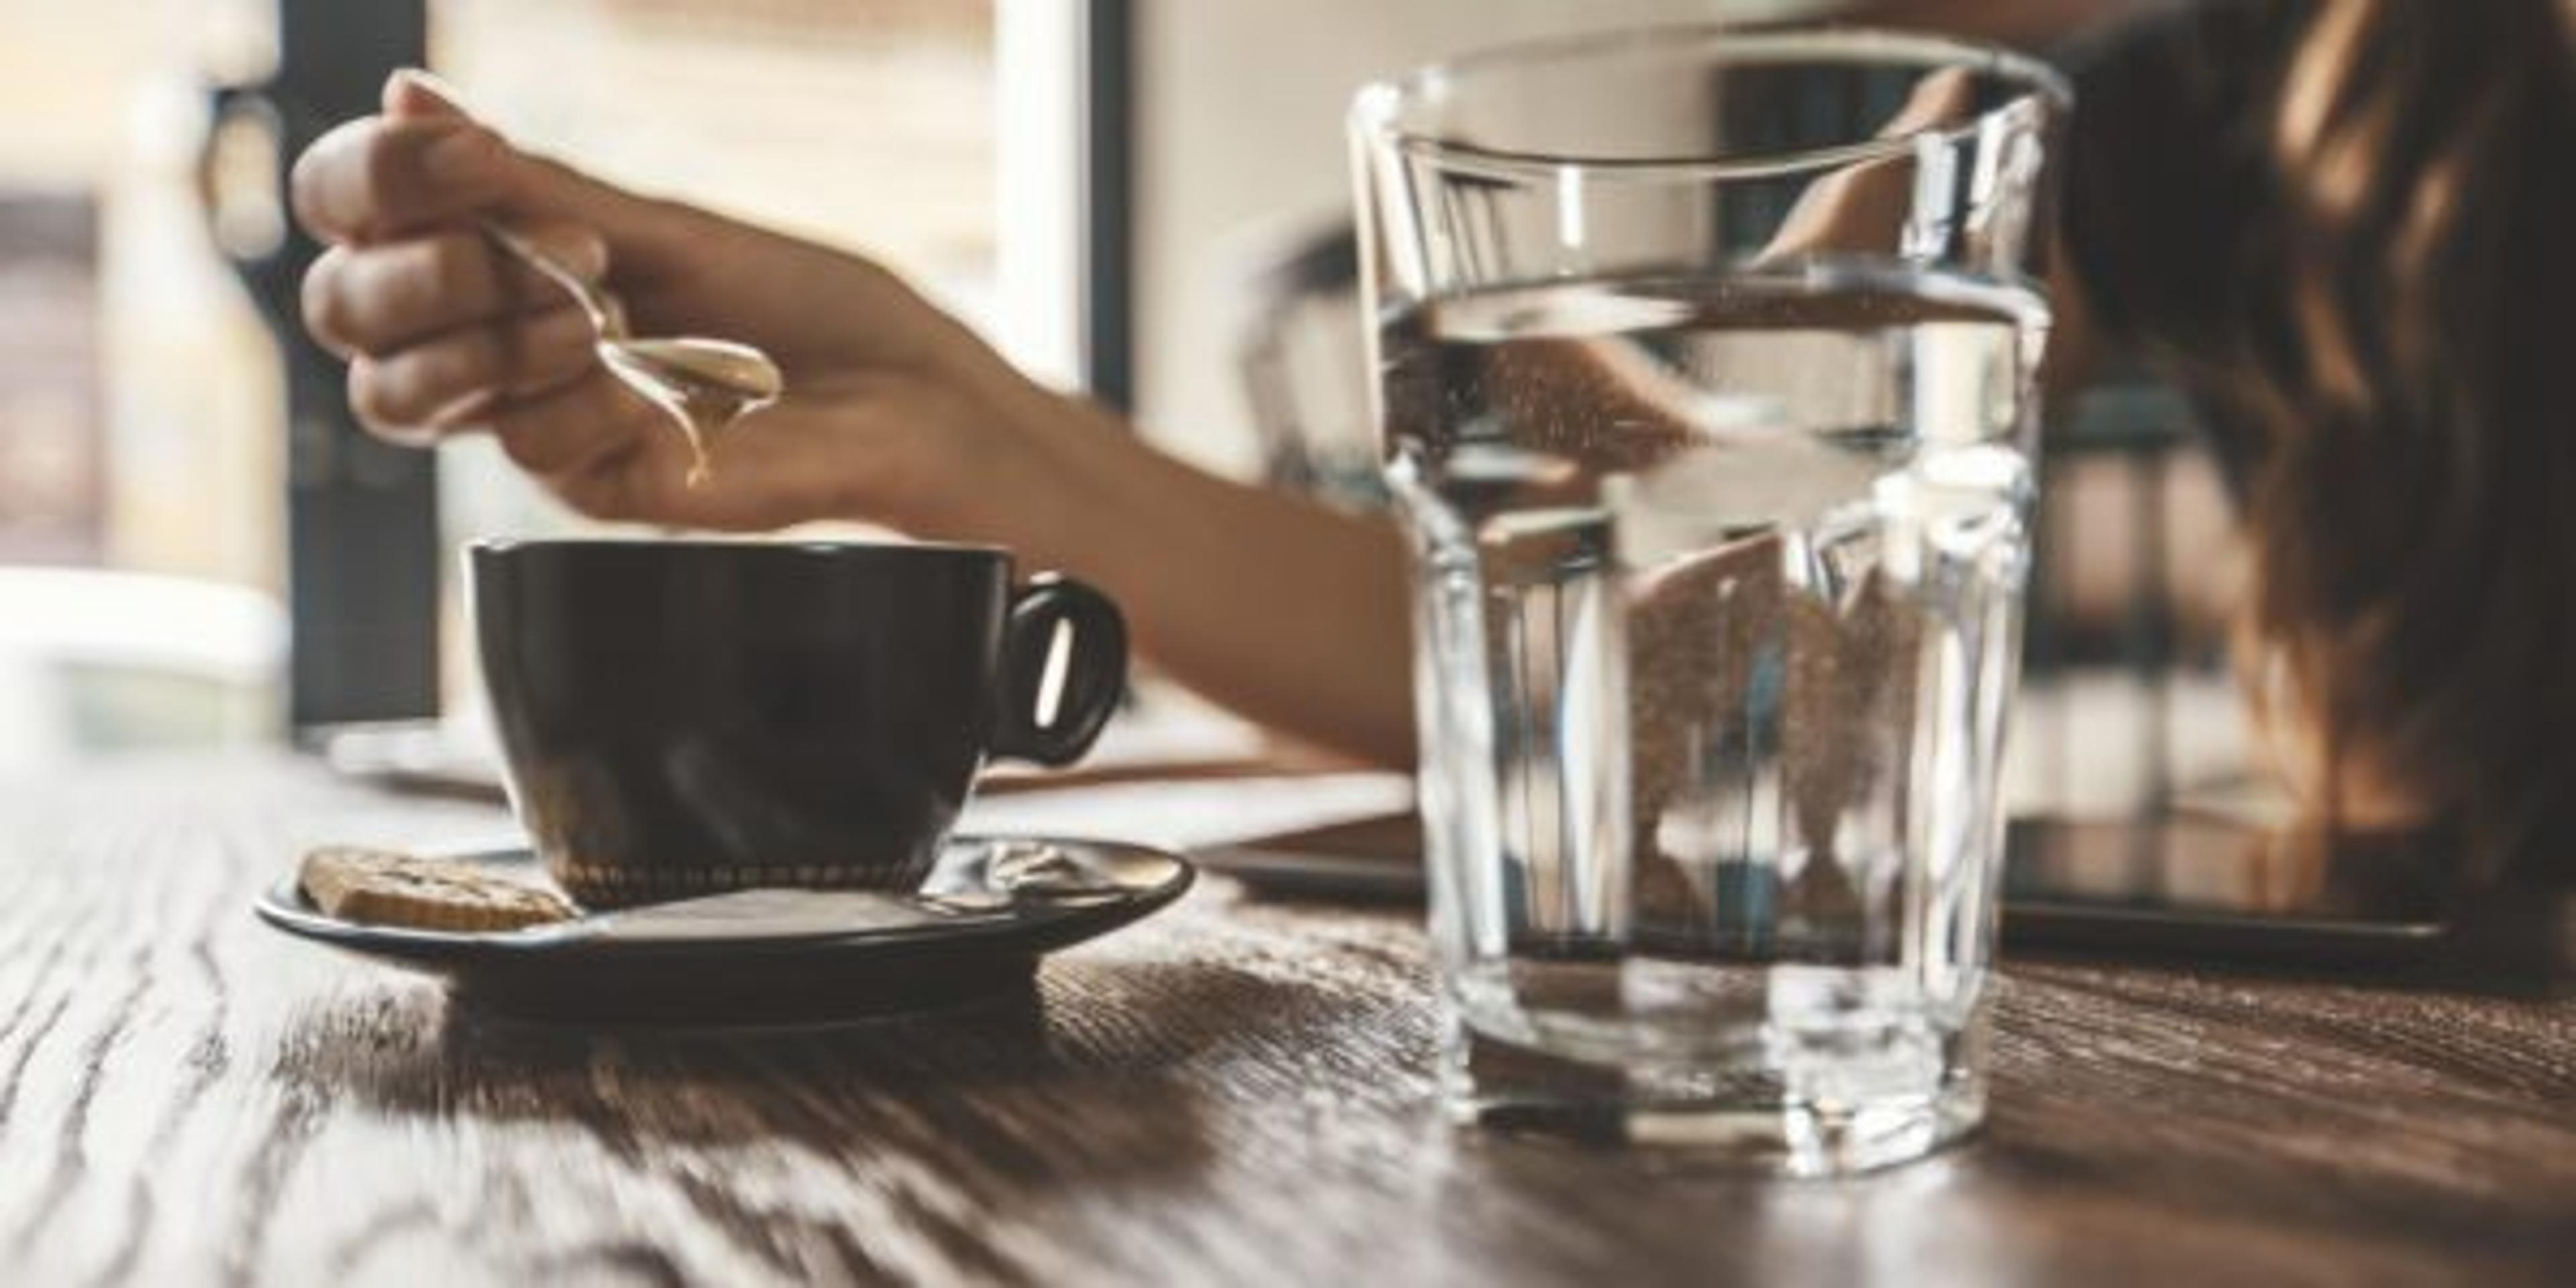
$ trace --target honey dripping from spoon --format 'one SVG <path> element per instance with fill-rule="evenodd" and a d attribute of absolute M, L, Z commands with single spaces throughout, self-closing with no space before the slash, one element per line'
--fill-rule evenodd
<path fill-rule="evenodd" d="M 703 486 L 713 478 L 711 454 L 716 438 L 742 416 L 775 402 L 784 388 L 777 366 L 759 350 L 733 342 L 700 337 L 614 338 L 603 335 L 596 346 L 600 357 L 614 375 L 671 416 L 690 448 L 690 465 L 684 481 L 691 489 Z"/>
<path fill-rule="evenodd" d="M 623 302 L 604 286 L 582 276 L 507 225 L 487 218 L 479 226 L 499 246 L 555 283 L 578 303 L 595 328 L 595 351 L 613 375 L 670 415 L 689 446 L 691 463 L 684 481 L 692 489 L 712 480 L 712 439 L 742 416 L 774 403 L 783 393 L 783 374 L 763 351 L 739 342 L 695 336 L 639 337 L 631 335 Z"/>

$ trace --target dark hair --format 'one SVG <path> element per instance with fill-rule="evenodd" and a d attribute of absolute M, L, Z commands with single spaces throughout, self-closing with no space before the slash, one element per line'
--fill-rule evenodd
<path fill-rule="evenodd" d="M 2142 194 L 2114 148 L 2145 125 L 2120 118 L 2158 112 L 2149 76 L 2131 75 L 2137 101 L 2106 103 L 2089 140 L 2079 136 L 2069 242 L 2109 325 L 2170 358 L 2210 405 L 2242 504 L 2253 577 L 2239 656 L 2270 726 L 2304 763 L 2312 820 L 2328 829 L 2399 821 L 2461 828 L 2473 861 L 2490 865 L 2576 834 L 2576 321 L 2576 4 L 2565 0 L 2325 0 L 2315 4 L 2211 6 L 2181 52 L 2238 58 L 2225 75 L 2199 71 L 2199 94 L 2179 110 L 2237 114 L 2169 139 L 2146 181 L 2200 179 L 2196 193 Z M 2181 202 L 2180 229 L 2138 227 Z"/>

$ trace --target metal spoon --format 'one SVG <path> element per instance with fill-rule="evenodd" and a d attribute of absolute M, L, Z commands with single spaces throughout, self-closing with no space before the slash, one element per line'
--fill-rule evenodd
<path fill-rule="evenodd" d="M 696 336 L 638 338 L 630 334 L 622 303 L 614 294 L 582 277 L 515 232 L 489 219 L 481 221 L 482 230 L 498 245 L 564 289 L 587 314 L 597 334 L 595 352 L 613 375 L 672 416 L 691 449 L 692 463 L 685 480 L 693 488 L 711 478 L 708 449 L 713 438 L 740 417 L 774 403 L 784 392 L 783 375 L 774 361 L 756 347 L 732 341 Z"/>

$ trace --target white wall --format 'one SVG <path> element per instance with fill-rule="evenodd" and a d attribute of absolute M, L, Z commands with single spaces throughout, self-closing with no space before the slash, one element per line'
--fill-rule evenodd
<path fill-rule="evenodd" d="M 1355 89 L 1370 80 L 1473 48 L 1538 36 L 1630 26 L 1776 14 L 1808 6 L 1801 0 L 1137 0 L 1137 352 L 1139 412 L 1150 436 L 1188 458 L 1239 474 L 1251 468 L 1251 442 L 1230 352 L 1242 309 L 1239 283 L 1257 246 L 1346 211 L 1350 197 L 1342 118 Z"/>

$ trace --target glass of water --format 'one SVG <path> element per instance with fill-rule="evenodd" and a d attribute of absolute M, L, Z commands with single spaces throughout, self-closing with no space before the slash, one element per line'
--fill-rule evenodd
<path fill-rule="evenodd" d="M 1386 473 L 1414 547 L 1423 808 L 1440 974 L 1450 1015 L 1445 1081 L 1460 1119 L 1680 1146 L 1801 1175 L 1854 1171 L 1920 1156 L 1978 1123 L 2002 833 L 1997 768 L 2013 684 L 2033 493 L 2034 373 L 2046 332 L 2044 182 L 2069 94 L 2060 77 L 2024 57 L 1939 39 L 1868 32 L 1700 29 L 1586 38 L 1477 55 L 1365 89 L 1352 114 L 1363 254 Z"/>

